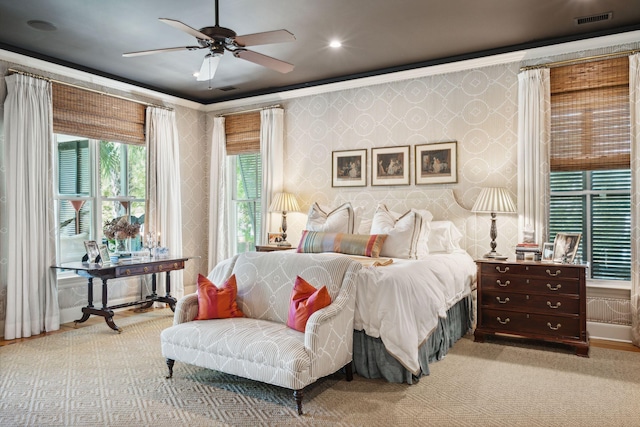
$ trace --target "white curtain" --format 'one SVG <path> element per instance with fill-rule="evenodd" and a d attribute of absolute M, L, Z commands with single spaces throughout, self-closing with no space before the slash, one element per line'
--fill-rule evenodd
<path fill-rule="evenodd" d="M 147 107 L 146 114 L 148 189 L 148 195 L 149 205 L 147 211 L 146 230 L 155 233 L 162 246 L 168 248 L 171 255 L 182 255 L 182 217 L 180 159 L 178 135 L 175 116 L 175 111 L 153 107 Z M 171 272 L 171 295 L 179 299 L 184 294 L 183 277 L 183 270 Z M 166 292 L 165 283 L 165 275 L 160 275 L 158 282 L 158 294 L 162 295 Z"/>
<path fill-rule="evenodd" d="M 631 206 L 631 301 L 632 325 L 632 340 L 635 345 L 640 347 L 640 54 L 636 53 L 629 57 L 630 72 L 629 77 L 631 125 L 631 163 L 632 183 Z"/>
<path fill-rule="evenodd" d="M 275 213 L 276 218 L 272 218 L 269 214 L 269 207 L 271 203 L 273 195 L 278 192 L 282 192 L 284 188 L 284 110 L 280 108 L 269 108 L 261 111 L 261 121 L 260 146 L 262 161 L 262 210 L 261 214 L 262 222 L 262 232 L 260 236 L 256 236 L 257 244 L 267 241 L 267 233 L 271 231 L 278 231 L 281 224 L 281 214 Z"/>
<path fill-rule="evenodd" d="M 51 82 L 18 74 L 6 76 L 7 94 L 4 106 L 4 126 L 8 237 L 7 272 L 7 299 L 4 338 L 8 340 L 25 337 L 59 329 L 60 322 L 55 269 L 50 268 L 55 262 L 55 231 L 53 163 L 54 150 L 53 143 L 51 89 Z"/>
<path fill-rule="evenodd" d="M 549 195 L 548 190 L 549 186 L 550 104 L 550 81 L 548 68 L 521 71 L 518 76 L 519 89 L 518 106 L 518 203 L 518 240 L 523 242 L 523 230 L 528 229 L 533 230 L 534 241 L 541 244 L 546 238 Z"/>
<path fill-rule="evenodd" d="M 216 264 L 230 256 L 229 245 L 228 197 L 227 192 L 227 167 L 226 144 L 225 121 L 224 117 L 214 117 L 210 164 L 209 230 L 208 265 L 208 271 L 211 271 Z"/>

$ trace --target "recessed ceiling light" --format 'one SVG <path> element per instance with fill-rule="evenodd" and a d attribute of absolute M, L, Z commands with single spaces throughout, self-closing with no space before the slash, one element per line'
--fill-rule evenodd
<path fill-rule="evenodd" d="M 56 31 L 57 27 L 53 24 L 49 22 L 40 20 L 29 20 L 31 21 L 27 21 L 27 25 L 28 25 L 32 28 L 41 31 Z"/>
<path fill-rule="evenodd" d="M 329 46 L 333 48 L 338 48 L 342 46 L 342 44 L 341 42 L 337 40 L 334 40 L 330 42 Z"/>

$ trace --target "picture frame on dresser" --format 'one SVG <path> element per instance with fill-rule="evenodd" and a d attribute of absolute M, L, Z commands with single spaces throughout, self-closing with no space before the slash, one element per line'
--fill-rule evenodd
<path fill-rule="evenodd" d="M 425 184 L 432 184 L 457 183 L 457 141 L 452 142 L 436 143 L 424 144 L 415 146 L 415 181 L 416 185 Z"/>
<path fill-rule="evenodd" d="M 554 247 L 554 243 L 550 242 L 544 242 L 543 245 L 541 259 L 544 262 L 552 262 L 553 260 Z"/>
<path fill-rule="evenodd" d="M 372 148 L 371 171 L 372 169 L 372 186 L 405 185 L 410 185 L 410 168 L 409 157 L 410 155 L 409 146 L 399 146 L 397 147 Z"/>
<path fill-rule="evenodd" d="M 558 232 L 554 239 L 553 261 L 557 263 L 572 264 L 578 251 L 582 233 L 578 232 L 572 233 Z"/>
<path fill-rule="evenodd" d="M 359 150 L 354 150 L 332 151 L 332 187 L 358 187 L 367 185 L 367 149 L 361 149 Z"/>

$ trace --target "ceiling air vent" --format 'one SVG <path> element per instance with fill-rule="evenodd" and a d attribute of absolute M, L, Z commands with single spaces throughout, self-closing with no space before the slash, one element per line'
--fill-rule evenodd
<path fill-rule="evenodd" d="M 611 20 L 613 15 L 613 11 L 605 13 L 594 15 L 584 17 L 574 18 L 575 25 L 580 25 L 593 23 L 603 21 Z"/>
<path fill-rule="evenodd" d="M 219 90 L 224 91 L 229 91 L 236 90 L 237 88 L 233 86 L 225 86 L 227 87 L 222 87 L 218 88 Z"/>

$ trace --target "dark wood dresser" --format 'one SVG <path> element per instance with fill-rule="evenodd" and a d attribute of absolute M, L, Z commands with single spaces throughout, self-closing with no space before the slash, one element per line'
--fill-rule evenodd
<path fill-rule="evenodd" d="M 589 340 L 586 328 L 586 289 L 585 274 L 586 266 L 578 265 L 545 263 L 529 261 L 508 262 L 481 259 L 476 261 L 478 267 L 477 288 L 478 299 L 477 308 L 478 323 L 475 332 L 475 341 L 483 342 L 486 334 L 494 335 L 500 334 L 567 344 L 574 347 L 577 355 L 588 357 L 589 347 Z"/>

